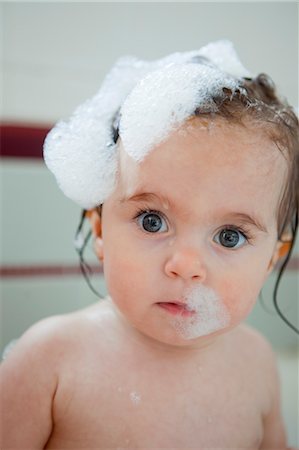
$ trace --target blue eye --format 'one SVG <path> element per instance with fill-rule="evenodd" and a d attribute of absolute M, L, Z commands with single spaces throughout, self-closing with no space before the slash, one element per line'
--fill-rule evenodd
<path fill-rule="evenodd" d="M 168 228 L 165 220 L 159 213 L 151 211 L 147 212 L 141 212 L 137 217 L 139 226 L 149 233 L 153 233 L 164 232 L 168 230 Z"/>
<path fill-rule="evenodd" d="M 219 244 L 223 246 L 223 247 L 236 249 L 244 245 L 247 241 L 247 237 L 241 232 L 236 229 L 230 228 L 226 228 L 222 230 L 215 236 L 214 240 Z"/>

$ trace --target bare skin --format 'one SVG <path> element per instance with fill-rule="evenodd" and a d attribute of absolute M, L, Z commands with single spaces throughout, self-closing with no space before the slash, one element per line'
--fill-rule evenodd
<path fill-rule="evenodd" d="M 242 324 L 255 302 L 258 294 L 280 253 L 280 245 L 277 241 L 277 208 L 286 173 L 286 164 L 283 157 L 263 133 L 257 133 L 255 128 L 230 127 L 222 122 L 209 128 L 190 125 L 172 136 L 139 165 L 120 150 L 120 174 L 115 190 L 104 204 L 101 219 L 94 210 L 90 216 L 98 257 L 103 262 L 105 278 L 111 299 L 70 315 L 48 319 L 35 326 L 25 334 L 2 367 L 3 435 L 1 448 L 56 449 L 166 448 L 173 449 L 286 449 L 286 439 L 280 412 L 279 386 L 273 354 L 269 346 L 261 336 Z M 186 289 L 200 285 L 212 289 L 229 315 L 224 328 L 216 320 L 214 330 L 201 334 L 204 323 L 198 320 L 198 334 L 190 339 L 180 334 L 173 324 L 173 314 L 168 307 L 180 310 Z M 232 229 L 236 243 L 235 249 L 226 245 L 222 231 Z M 145 224 L 156 229 L 145 229 Z"/>
<path fill-rule="evenodd" d="M 285 448 L 285 439 L 279 409 L 277 378 L 273 355 L 268 345 L 260 335 L 246 327 L 241 326 L 215 340 L 210 340 L 200 349 L 170 348 L 151 340 L 125 324 L 108 300 L 64 317 L 51 318 L 35 326 L 12 352 L 9 364 L 3 364 L 4 375 L 9 378 L 17 366 L 20 383 L 17 388 L 17 395 L 21 402 L 12 402 L 9 408 L 12 415 L 4 423 L 4 448 L 40 449 L 109 448 L 234 448 Z M 12 397 L 16 389 L 14 380 L 6 382 L 4 396 Z M 37 390 L 33 375 L 41 372 L 43 376 Z M 269 444 L 262 439 L 267 433 L 267 427 L 271 430 Z M 38 351 L 31 352 L 36 345 L 40 347 Z M 19 423 L 23 426 L 14 427 L 12 423 Z"/>

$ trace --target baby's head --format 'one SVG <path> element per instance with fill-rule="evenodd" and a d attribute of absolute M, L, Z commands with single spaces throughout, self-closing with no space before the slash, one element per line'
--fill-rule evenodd
<path fill-rule="evenodd" d="M 164 342 L 178 343 L 233 327 L 247 316 L 269 272 L 286 247 L 280 244 L 285 238 L 292 241 L 298 208 L 298 121 L 291 108 L 278 99 L 272 82 L 265 74 L 252 79 L 241 64 L 229 43 L 219 42 L 205 47 L 199 51 L 173 55 L 152 64 L 124 59 L 106 80 L 98 95 L 79 110 L 68 124 L 59 124 L 50 135 L 45 146 L 46 161 L 66 194 L 86 209 L 92 210 L 92 227 L 97 240 L 98 257 L 104 260 L 104 271 L 109 292 L 119 310 L 137 329 Z M 116 84 L 120 90 L 115 93 Z"/>

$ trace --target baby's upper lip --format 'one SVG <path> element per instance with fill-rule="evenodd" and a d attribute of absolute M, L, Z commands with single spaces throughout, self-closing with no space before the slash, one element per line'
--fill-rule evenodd
<path fill-rule="evenodd" d="M 178 300 L 166 300 L 168 301 L 163 301 L 156 303 L 159 305 L 163 307 L 163 305 L 171 305 L 178 308 L 178 310 L 191 312 L 195 312 L 192 307 L 191 309 L 190 307 L 186 301 Z"/>
<path fill-rule="evenodd" d="M 172 304 L 173 304 L 186 307 L 187 305 L 187 303 L 183 301 L 177 300 L 169 300 L 165 301 L 161 301 L 157 303 L 160 304 L 165 303 Z"/>

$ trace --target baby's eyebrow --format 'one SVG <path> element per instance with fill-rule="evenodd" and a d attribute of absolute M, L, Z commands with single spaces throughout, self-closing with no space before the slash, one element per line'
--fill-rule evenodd
<path fill-rule="evenodd" d="M 150 202 L 157 201 L 168 207 L 169 207 L 171 202 L 170 203 L 169 199 L 164 196 L 149 192 L 141 192 L 135 194 L 131 196 L 125 196 L 120 199 L 120 203 L 131 202 Z"/>
<path fill-rule="evenodd" d="M 261 231 L 265 233 L 269 233 L 265 225 L 255 217 L 246 213 L 233 212 L 225 216 L 231 220 L 235 220 L 240 222 L 240 223 L 252 225 Z"/>

